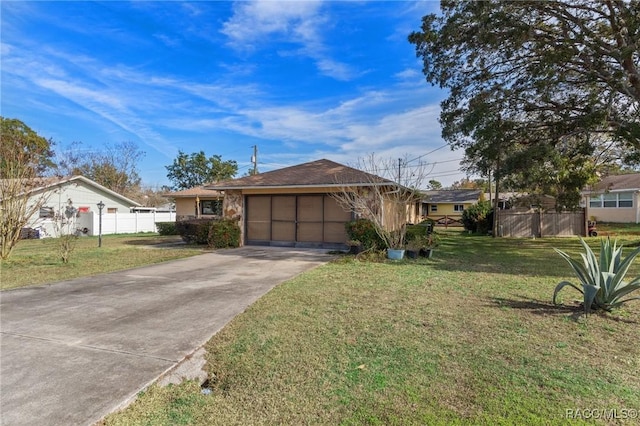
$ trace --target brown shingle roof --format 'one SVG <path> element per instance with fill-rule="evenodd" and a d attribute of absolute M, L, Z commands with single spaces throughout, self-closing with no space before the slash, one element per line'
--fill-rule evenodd
<path fill-rule="evenodd" d="M 222 197 L 223 195 L 220 191 L 207 189 L 203 186 L 199 186 L 190 188 L 183 190 L 162 194 L 163 196 L 175 198 L 190 198 L 198 196 L 199 197 Z"/>
<path fill-rule="evenodd" d="M 259 174 L 221 182 L 215 184 L 207 185 L 206 188 L 219 190 L 251 188 L 317 186 L 370 185 L 378 183 L 393 183 L 385 179 L 326 159 L 314 161 Z"/>
<path fill-rule="evenodd" d="M 635 190 L 640 190 L 640 173 L 634 173 L 632 174 L 617 175 L 608 176 L 602 179 L 598 184 L 594 185 L 593 191 L 612 191 Z"/>

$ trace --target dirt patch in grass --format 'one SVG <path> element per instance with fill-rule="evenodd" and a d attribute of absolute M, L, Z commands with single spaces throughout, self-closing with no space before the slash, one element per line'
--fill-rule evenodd
<path fill-rule="evenodd" d="M 447 236 L 433 260 L 380 263 L 364 263 L 348 258 L 317 268 L 273 289 L 207 343 L 207 368 L 213 393 L 203 396 L 197 383 L 189 382 L 166 388 L 152 386 L 129 408 L 106 418 L 105 424 L 217 424 L 221 425 L 260 424 L 433 424 L 566 424 L 567 409 L 638 409 L 640 398 L 640 303 L 630 303 L 617 312 L 592 314 L 587 320 L 581 314 L 579 293 L 564 293 L 564 306 L 551 305 L 552 291 L 559 280 L 573 278 L 553 247 L 576 253 L 581 249 L 577 239 L 518 240 Z M 616 419 L 615 424 L 635 424 L 633 419 Z M 637 263 L 629 276 L 640 275 Z"/>

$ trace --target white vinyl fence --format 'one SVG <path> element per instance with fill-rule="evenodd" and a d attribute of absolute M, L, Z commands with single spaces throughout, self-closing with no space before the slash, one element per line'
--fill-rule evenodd
<path fill-rule="evenodd" d="M 176 220 L 175 212 L 146 212 L 124 213 L 102 213 L 102 235 L 147 232 L 157 232 L 155 222 L 171 222 Z M 81 213 L 76 223 L 78 228 L 88 235 L 98 235 L 99 229 L 99 213 L 93 212 Z"/>
<path fill-rule="evenodd" d="M 176 218 L 175 212 L 147 212 L 125 213 L 103 213 L 102 218 L 102 235 L 148 232 L 157 232 L 156 222 L 174 222 Z M 99 216 L 98 212 L 92 212 L 80 213 L 73 226 L 75 231 L 82 235 L 98 236 L 99 230 Z M 53 237 L 57 236 L 53 222 L 50 220 L 47 219 L 43 220 L 38 220 L 36 224 L 32 225 L 37 230 L 40 238 Z"/>

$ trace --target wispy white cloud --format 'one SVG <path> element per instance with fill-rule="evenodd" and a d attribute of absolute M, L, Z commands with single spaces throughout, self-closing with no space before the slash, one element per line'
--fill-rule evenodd
<path fill-rule="evenodd" d="M 284 42 L 301 47 L 294 52 L 314 61 L 319 72 L 323 75 L 342 81 L 348 81 L 360 74 L 353 66 L 339 61 L 331 57 L 330 49 L 323 43 L 322 31 L 331 22 L 330 17 L 326 15 L 321 1 L 292 1 L 280 2 L 263 1 L 242 1 L 234 3 L 234 15 L 224 23 L 221 32 L 228 37 L 229 45 L 238 50 L 245 52 L 251 52 L 271 42 Z"/>
<path fill-rule="evenodd" d="M 316 33 L 314 25 L 309 24 L 316 21 L 322 2 L 310 1 L 282 2 L 265 1 L 241 1 L 234 4 L 234 15 L 224 23 L 221 32 L 227 36 L 230 44 L 239 49 L 252 49 L 257 47 L 255 43 L 264 42 L 265 37 L 274 35 L 287 36 L 294 34 L 308 38 Z"/>

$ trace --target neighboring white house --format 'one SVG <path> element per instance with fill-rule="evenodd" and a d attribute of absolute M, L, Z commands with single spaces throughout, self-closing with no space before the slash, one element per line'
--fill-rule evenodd
<path fill-rule="evenodd" d="M 85 230 L 85 234 L 96 235 L 98 230 L 94 225 L 93 218 L 98 216 L 98 203 L 102 202 L 104 206 L 103 211 L 103 219 L 122 213 L 129 214 L 132 208 L 140 207 L 140 204 L 113 191 L 83 176 L 75 176 L 67 178 L 52 178 L 44 179 L 42 185 L 30 191 L 30 198 L 34 203 L 40 199 L 46 200 L 37 214 L 31 217 L 27 223 L 27 227 L 39 229 L 42 237 L 54 235 L 53 218 L 59 211 L 63 213 L 70 200 L 81 216 L 76 220 L 76 226 Z"/>
<path fill-rule="evenodd" d="M 594 217 L 596 221 L 603 222 L 626 223 L 640 223 L 640 173 L 628 174 L 605 177 L 591 189 L 583 191 L 584 203 L 588 210 L 588 217 Z"/>

